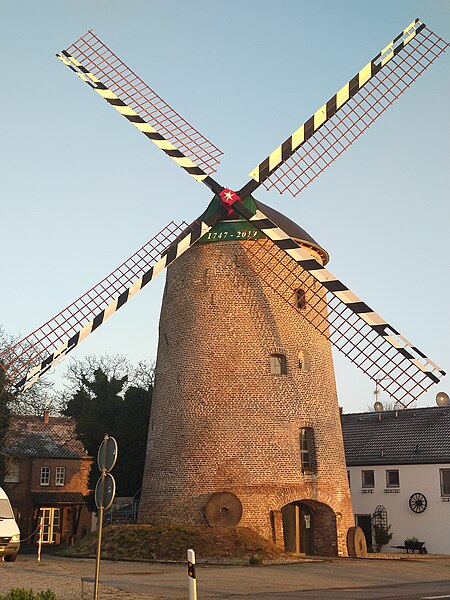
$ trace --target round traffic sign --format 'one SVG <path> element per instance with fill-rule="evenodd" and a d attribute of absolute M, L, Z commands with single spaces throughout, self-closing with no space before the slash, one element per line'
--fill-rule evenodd
<path fill-rule="evenodd" d="M 95 488 L 95 501 L 97 508 L 101 508 L 108 509 L 112 504 L 115 496 L 116 486 L 114 478 L 110 473 L 106 473 L 105 476 L 101 476 L 98 481 Z"/>
<path fill-rule="evenodd" d="M 98 452 L 97 458 L 97 462 L 98 466 L 101 471 L 104 469 L 108 472 L 112 470 L 116 462 L 118 454 L 118 446 L 116 441 L 114 437 L 110 437 L 106 435 L 100 445 Z"/>

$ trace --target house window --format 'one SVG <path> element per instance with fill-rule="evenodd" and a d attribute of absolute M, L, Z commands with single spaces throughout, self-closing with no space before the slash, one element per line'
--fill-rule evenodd
<path fill-rule="evenodd" d="M 4 483 L 18 483 L 20 480 L 20 463 L 16 460 L 12 459 L 7 461 L 5 466 L 6 468 L 6 472 L 4 478 Z"/>
<path fill-rule="evenodd" d="M 55 481 L 55 485 L 58 486 L 64 486 L 65 484 L 65 471 L 66 471 L 65 467 L 56 467 Z"/>
<path fill-rule="evenodd" d="M 396 488 L 400 487 L 399 476 L 399 470 L 386 470 L 386 487 L 391 488 Z"/>
<path fill-rule="evenodd" d="M 375 486 L 374 471 L 372 470 L 362 470 L 362 488 L 374 488 Z"/>
<path fill-rule="evenodd" d="M 306 306 L 306 292 L 304 289 L 298 288 L 295 292 L 295 304 L 296 308 L 300 309 L 300 310 L 305 308 Z"/>
<path fill-rule="evenodd" d="M 285 355 L 281 354 L 272 354 L 270 357 L 270 363 L 271 373 L 274 375 L 280 375 L 286 373 L 286 359 Z"/>
<path fill-rule="evenodd" d="M 440 480 L 441 496 L 444 497 L 450 497 L 450 469 L 440 469 Z"/>
<path fill-rule="evenodd" d="M 310 427 L 300 428 L 300 456 L 302 472 L 309 474 L 315 473 L 314 444 L 314 440 L 313 429 Z"/>
<path fill-rule="evenodd" d="M 41 467 L 40 480 L 40 485 L 43 486 L 49 486 L 50 484 L 50 480 L 51 468 L 47 466 L 43 466 L 45 467 Z"/>

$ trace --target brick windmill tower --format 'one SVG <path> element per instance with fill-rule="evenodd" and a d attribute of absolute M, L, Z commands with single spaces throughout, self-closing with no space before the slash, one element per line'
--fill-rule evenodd
<path fill-rule="evenodd" d="M 0 356 L 0 363 L 18 390 L 30 386 L 165 269 L 169 267 L 161 315 L 155 389 L 140 510 L 140 522 L 248 525 L 291 551 L 326 554 L 346 553 L 345 536 L 353 522 L 345 465 L 331 352 L 332 343 L 405 408 L 445 373 L 326 269 L 328 253 L 296 224 L 252 196 L 261 184 L 297 195 L 342 153 L 449 46 L 416 19 L 249 174 L 252 179 L 237 192 L 223 187 L 212 177 L 221 152 L 159 97 L 90 31 L 57 57 L 183 169 L 213 192 L 213 199 L 204 213 L 191 225 L 171 223 L 95 287 Z"/>
<path fill-rule="evenodd" d="M 319 330 L 328 314 L 325 293 L 300 266 L 284 275 L 290 299 L 287 303 L 269 283 L 279 259 L 275 251 L 271 260 L 262 264 L 259 258 L 269 252 L 264 239 L 255 239 L 259 230 L 248 228 L 246 221 L 224 221 L 169 268 L 160 319 L 159 343 L 145 473 L 139 518 L 143 522 L 246 525 L 292 550 L 324 555 L 337 552 L 337 533 L 340 551 L 344 550 L 346 531 L 354 524 L 346 471 L 330 342 Z M 324 265 L 328 254 L 297 225 L 262 203 L 257 204 L 264 214 L 277 223 L 314 259 Z M 251 241 L 239 240 L 250 235 Z"/>

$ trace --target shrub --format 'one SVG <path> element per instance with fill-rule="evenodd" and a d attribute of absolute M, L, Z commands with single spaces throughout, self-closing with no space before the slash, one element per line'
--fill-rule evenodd
<path fill-rule="evenodd" d="M 31 590 L 21 589 L 17 588 L 13 588 L 4 596 L 0 596 L 0 600 L 57 600 L 56 595 L 50 590 L 43 592 L 39 592 L 35 593 Z"/>
<path fill-rule="evenodd" d="M 388 544 L 391 539 L 392 539 L 393 535 L 390 531 L 391 525 L 387 527 L 380 525 L 374 525 L 374 534 L 376 549 L 377 552 L 380 552 L 382 546 Z"/>

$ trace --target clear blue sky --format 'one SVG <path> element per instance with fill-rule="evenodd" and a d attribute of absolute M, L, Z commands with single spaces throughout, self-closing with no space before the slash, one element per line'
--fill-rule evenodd
<path fill-rule="evenodd" d="M 0 322 L 9 333 L 26 335 L 104 277 L 171 220 L 194 220 L 210 200 L 208 190 L 188 177 L 57 60 L 54 55 L 91 28 L 159 94 L 225 152 L 217 179 L 235 190 L 245 183 L 249 171 L 304 121 L 417 16 L 435 32 L 450 41 L 450 2 L 446 0 L 345 1 L 267 0 L 128 1 L 104 0 L 71 2 L 0 0 L 0 57 L 2 74 L 0 160 L 2 292 L 0 300 Z M 337 161 L 297 199 L 261 190 L 256 196 L 296 220 L 330 252 L 330 270 L 439 365 L 449 372 L 449 139 L 450 53 L 446 53 Z M 82 345 L 73 355 L 123 353 L 133 361 L 156 357 L 158 319 L 164 277 L 159 278 Z M 343 359 L 335 357 L 340 404 L 348 411 L 364 410 L 373 400 L 373 383 Z M 432 404 L 437 390 L 450 391 L 446 378 L 418 404 Z M 57 367 L 56 381 L 66 369 L 64 363 Z"/>

